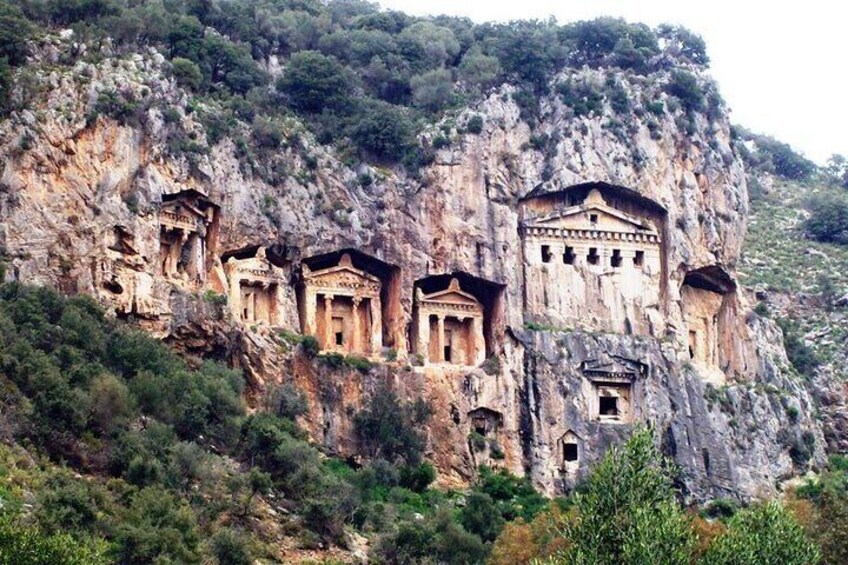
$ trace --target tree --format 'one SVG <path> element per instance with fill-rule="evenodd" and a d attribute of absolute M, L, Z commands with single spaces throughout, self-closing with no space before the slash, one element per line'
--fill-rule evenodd
<path fill-rule="evenodd" d="M 687 112 L 691 113 L 703 110 L 705 101 L 703 91 L 700 86 L 697 77 L 691 73 L 683 70 L 675 70 L 672 73 L 669 81 L 665 88 L 667 93 L 678 98 Z"/>
<path fill-rule="evenodd" d="M 425 443 L 424 435 L 419 431 L 428 420 L 432 412 L 431 408 L 422 398 L 410 403 L 402 402 L 395 393 L 385 383 L 373 395 L 367 405 L 354 415 L 354 428 L 363 450 L 371 457 L 379 457 L 390 462 L 402 461 L 408 465 L 414 466 L 419 464 Z"/>
<path fill-rule="evenodd" d="M 702 562 L 706 565 L 814 565 L 819 562 L 820 557 L 818 549 L 806 536 L 802 528 L 786 509 L 776 501 L 755 505 L 738 513 L 729 521 L 726 533 L 718 536 L 703 556 Z"/>
<path fill-rule="evenodd" d="M 399 161 L 414 144 L 413 131 L 413 126 L 405 111 L 401 108 L 381 101 L 369 100 L 362 104 L 357 113 L 357 118 L 349 134 L 357 146 L 376 157 L 392 161 Z"/>
<path fill-rule="evenodd" d="M 284 72 L 277 83 L 277 88 L 288 96 L 292 104 L 297 110 L 309 113 L 319 113 L 326 108 L 337 111 L 343 110 L 347 104 L 351 83 L 344 68 L 335 57 L 328 56 L 316 51 L 302 51 L 292 56 Z"/>
<path fill-rule="evenodd" d="M 702 37 L 681 26 L 675 26 L 664 24 L 659 27 L 659 34 L 667 43 L 666 50 L 671 52 L 676 55 L 684 57 L 694 64 L 700 65 L 705 67 L 709 65 L 709 58 L 706 51 L 706 44 Z"/>
<path fill-rule="evenodd" d="M 824 171 L 830 182 L 840 187 L 848 189 L 848 158 L 838 154 L 834 154 L 829 158 Z"/>
<path fill-rule="evenodd" d="M 48 535 L 32 527 L 15 524 L 4 518 L 0 523 L 0 565 L 18 565 L 22 564 L 33 565 L 104 565 L 110 562 L 105 555 L 105 543 L 74 539 L 70 535 L 61 533 Z"/>
<path fill-rule="evenodd" d="M 432 112 L 437 112 L 450 102 L 453 92 L 453 81 L 451 72 L 446 69 L 436 69 L 412 78 L 410 84 L 412 91 L 413 103 L 417 106 L 424 108 Z"/>
<path fill-rule="evenodd" d="M 466 530 L 477 535 L 484 541 L 491 542 L 496 539 L 505 523 L 498 510 L 492 497 L 485 493 L 473 491 L 467 496 L 466 503 L 460 514 L 460 522 Z"/>
<path fill-rule="evenodd" d="M 16 66 L 24 64 L 27 54 L 27 42 L 35 31 L 35 27 L 25 16 L 19 7 L 2 1 L 0 5 L 0 59 L 5 59 L 9 65 Z"/>
<path fill-rule="evenodd" d="M 471 87 L 481 91 L 493 86 L 500 76 L 502 70 L 500 62 L 497 57 L 484 54 L 479 46 L 474 46 L 466 52 L 463 56 L 459 66 L 459 78 L 464 81 Z"/>
<path fill-rule="evenodd" d="M 190 60 L 182 57 L 175 57 L 171 62 L 173 75 L 179 84 L 190 89 L 197 90 L 200 86 L 202 82 L 203 76 L 201 71 L 197 64 Z"/>
<path fill-rule="evenodd" d="M 810 215 L 805 224 L 806 231 L 815 239 L 819 241 L 848 245 L 848 198 L 842 196 L 826 195 L 812 197 L 808 206 Z"/>
<path fill-rule="evenodd" d="M 661 455 L 654 442 L 653 432 L 640 429 L 622 446 L 612 447 L 575 496 L 576 519 L 562 528 L 562 534 L 571 544 L 556 562 L 568 564 L 611 563 L 650 563 L 660 565 L 689 565 L 695 540 L 687 518 L 677 504 L 673 487 L 670 463 Z"/>

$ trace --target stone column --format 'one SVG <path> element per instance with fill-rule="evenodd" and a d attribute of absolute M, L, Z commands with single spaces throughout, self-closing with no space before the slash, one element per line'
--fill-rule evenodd
<path fill-rule="evenodd" d="M 417 331 L 415 347 L 415 353 L 420 354 L 425 362 L 429 361 L 429 350 L 430 336 L 429 315 L 426 311 L 419 307 L 417 315 Z"/>
<path fill-rule="evenodd" d="M 313 288 L 307 286 L 304 290 L 304 324 L 303 331 L 304 335 L 311 335 L 316 338 L 320 338 L 317 334 L 317 294 Z"/>
<path fill-rule="evenodd" d="M 241 313 L 242 308 L 241 301 L 241 296 L 239 280 L 237 270 L 235 266 L 235 259 L 231 257 L 228 262 L 226 272 L 228 279 L 228 287 L 229 301 L 232 313 L 236 320 L 242 320 Z"/>
<path fill-rule="evenodd" d="M 360 330 L 359 308 L 361 301 L 361 297 L 352 297 L 352 334 L 350 344 L 349 351 L 354 352 L 362 352 L 362 345 L 360 337 L 361 328 Z"/>
<path fill-rule="evenodd" d="M 324 297 L 324 332 L 322 348 L 327 350 L 332 349 L 335 345 L 332 320 L 332 307 L 333 295 L 325 294 Z"/>
<path fill-rule="evenodd" d="M 169 269 L 170 273 L 168 274 L 175 276 L 179 275 L 178 268 L 179 261 L 182 254 L 183 247 L 184 247 L 188 238 L 188 234 L 183 230 L 178 230 L 180 235 L 176 240 L 176 244 L 171 249 L 171 255 Z"/>
<path fill-rule="evenodd" d="M 470 353 L 468 357 L 469 363 L 476 366 L 481 364 L 486 358 L 485 341 L 483 329 L 483 321 L 482 317 L 471 317 L 472 339 L 473 346 L 472 348 L 473 354 Z"/>
<path fill-rule="evenodd" d="M 381 302 L 379 295 L 369 298 L 371 323 L 370 334 L 371 353 L 375 355 L 381 351 L 382 347 L 382 317 Z"/>
<path fill-rule="evenodd" d="M 257 291 L 253 290 L 247 294 L 247 321 L 254 322 L 256 321 L 256 292 Z"/>
<path fill-rule="evenodd" d="M 445 361 L 444 357 L 445 337 L 445 316 L 442 314 L 437 314 L 437 345 L 436 362 L 440 363 Z"/>
<path fill-rule="evenodd" d="M 283 308 L 284 300 L 284 292 L 281 284 L 277 283 L 272 285 L 271 300 L 269 315 L 269 321 L 272 326 L 281 326 L 283 325 L 281 313 Z"/>

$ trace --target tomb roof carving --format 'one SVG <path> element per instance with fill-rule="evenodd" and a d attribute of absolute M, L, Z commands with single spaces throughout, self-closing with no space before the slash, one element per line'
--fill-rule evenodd
<path fill-rule="evenodd" d="M 638 378 L 647 374 L 647 366 L 639 361 L 615 355 L 605 355 L 599 358 L 586 360 L 581 363 L 580 369 L 585 377 L 594 382 L 603 382 L 607 383 L 612 382 L 630 383 Z"/>
<path fill-rule="evenodd" d="M 500 424 L 503 420 L 503 416 L 502 413 L 484 406 L 473 409 L 467 413 L 470 418 L 483 417 L 495 420 Z"/>
<path fill-rule="evenodd" d="M 268 284 L 277 283 L 281 277 L 278 270 L 268 260 L 265 247 L 256 247 L 255 255 L 251 257 L 239 258 L 231 254 L 224 264 L 231 277 L 234 272 L 240 280 L 244 281 Z"/>
<path fill-rule="evenodd" d="M 309 286 L 325 288 L 329 292 L 334 292 L 343 294 L 353 292 L 363 292 L 370 295 L 378 295 L 382 284 L 379 278 L 353 266 L 350 255 L 346 253 L 341 256 L 338 265 L 318 270 L 312 271 L 305 263 L 302 267 L 303 278 L 306 285 Z"/>
<path fill-rule="evenodd" d="M 528 218 L 524 223 L 525 228 L 555 228 L 612 232 L 639 232 L 657 236 L 657 231 L 650 223 L 645 220 L 621 211 L 607 204 L 599 190 L 592 189 L 582 204 L 572 206 L 552 212 Z"/>
<path fill-rule="evenodd" d="M 476 298 L 471 294 L 462 290 L 459 283 L 458 279 L 452 278 L 447 289 L 427 294 L 425 294 L 419 287 L 416 292 L 416 298 L 419 306 L 429 310 L 443 310 L 448 311 L 461 312 L 466 315 L 475 316 L 483 316 L 483 311 L 482 306 Z"/>

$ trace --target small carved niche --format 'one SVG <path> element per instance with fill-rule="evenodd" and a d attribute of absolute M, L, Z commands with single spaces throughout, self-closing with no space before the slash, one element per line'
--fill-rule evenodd
<path fill-rule="evenodd" d="M 480 407 L 466 413 L 469 425 L 469 443 L 472 453 L 479 457 L 499 459 L 503 457 L 499 439 L 499 433 L 503 423 L 503 416 L 500 412 L 484 407 Z"/>
<path fill-rule="evenodd" d="M 558 443 L 559 460 L 561 469 L 566 472 L 571 472 L 576 471 L 580 464 L 581 450 L 582 440 L 574 431 L 568 430 L 559 438 Z"/>
<path fill-rule="evenodd" d="M 584 361 L 581 366 L 583 374 L 592 384 L 593 397 L 590 403 L 591 417 L 597 421 L 611 423 L 627 423 L 633 420 L 633 399 L 634 382 L 648 371 L 644 364 L 634 360 L 616 356 L 608 356 L 604 358 Z"/>

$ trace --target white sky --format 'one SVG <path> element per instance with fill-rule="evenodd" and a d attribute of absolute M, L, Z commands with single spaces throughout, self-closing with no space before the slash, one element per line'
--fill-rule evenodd
<path fill-rule="evenodd" d="M 835 0 L 713 0 L 507 0 L 378 0 L 381 6 L 416 15 L 445 14 L 468 17 L 476 22 L 555 17 L 560 23 L 611 16 L 655 26 L 665 22 L 683 25 L 705 38 L 711 62 L 711 73 L 719 83 L 721 92 L 732 111 L 731 121 L 756 132 L 770 134 L 821 164 L 834 152 L 848 156 L 848 49 L 845 37 L 848 30 L 848 4 Z"/>

